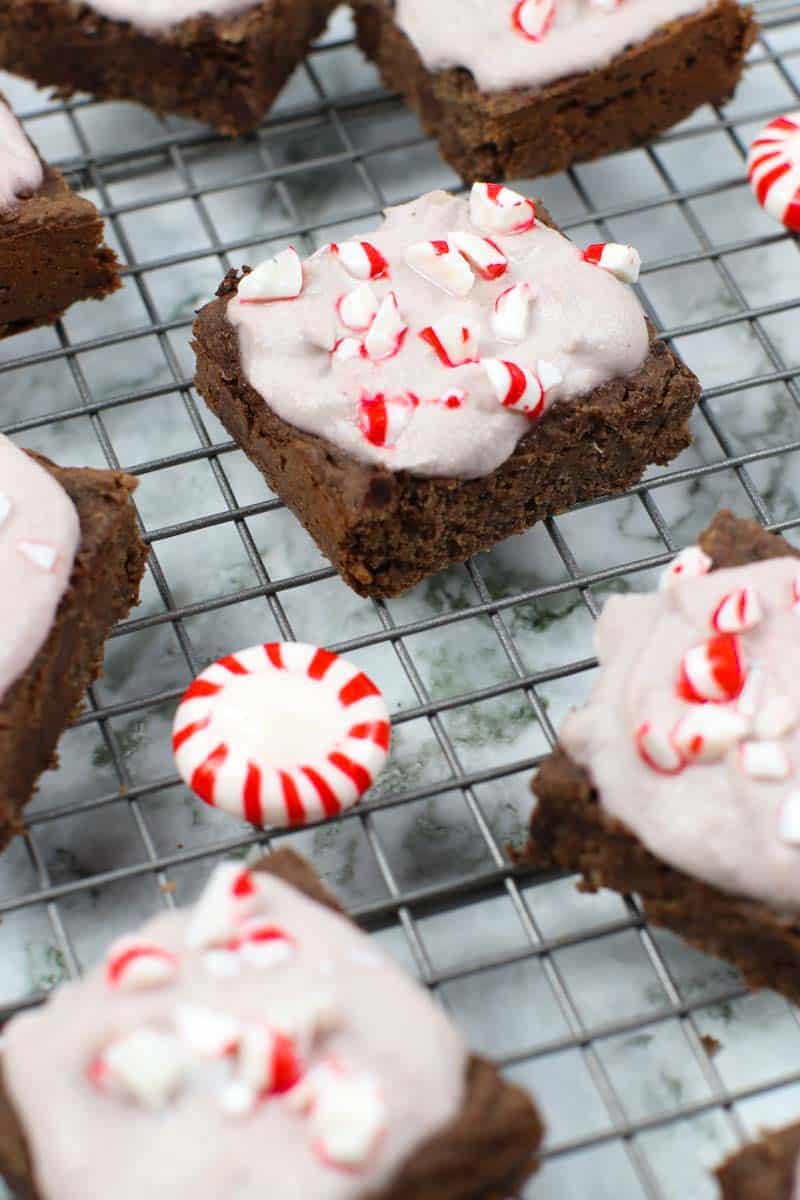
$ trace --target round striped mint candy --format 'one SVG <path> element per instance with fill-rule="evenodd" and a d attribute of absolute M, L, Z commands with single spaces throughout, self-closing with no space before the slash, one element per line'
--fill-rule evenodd
<path fill-rule="evenodd" d="M 748 177 L 759 202 L 769 214 L 793 231 L 800 232 L 800 111 L 774 119 L 752 143 L 748 160 Z"/>
<path fill-rule="evenodd" d="M 382 771 L 388 755 L 391 733 L 387 709 L 380 691 L 364 672 L 328 650 L 301 643 L 271 643 L 252 647 L 218 660 L 198 676 L 182 698 L 173 726 L 173 748 L 179 772 L 190 788 L 204 801 L 258 826 L 298 826 L 336 815 L 356 804 Z"/>

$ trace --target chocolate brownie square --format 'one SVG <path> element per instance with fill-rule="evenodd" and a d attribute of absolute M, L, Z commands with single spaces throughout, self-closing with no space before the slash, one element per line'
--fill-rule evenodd
<path fill-rule="evenodd" d="M 461 0 L 440 0 L 434 7 L 423 0 L 356 0 L 358 43 L 379 69 L 386 84 L 405 98 L 430 134 L 438 140 L 442 155 L 464 180 L 531 178 L 645 143 L 705 103 L 721 104 L 730 98 L 740 78 L 747 50 L 756 37 L 757 26 L 751 9 L 733 0 L 625 0 L 625 4 L 588 6 L 583 0 L 572 0 L 556 11 L 552 0 L 476 2 L 465 12 Z"/>
<path fill-rule="evenodd" d="M 176 114 L 205 122 L 225 134 L 236 135 L 255 129 L 296 67 L 303 61 L 314 39 L 322 32 L 338 0 L 163 0 L 0 0 L 0 66 L 46 87 L 53 86 L 63 98 L 82 91 L 103 99 L 136 101 L 161 114 Z"/>
<path fill-rule="evenodd" d="M 720 1187 L 720 1200 L 793 1200 L 800 1156 L 800 1124 L 795 1124 L 782 1130 L 769 1134 L 730 1157 L 716 1172 Z"/>
<path fill-rule="evenodd" d="M 144 1194 L 177 1194 L 217 1200 L 235 1184 L 240 1197 L 349 1197 L 359 1200 L 506 1200 L 535 1170 L 543 1127 L 530 1096 L 504 1080 L 490 1061 L 470 1055 L 443 1012 L 357 931 L 308 864 L 290 850 L 281 850 L 249 870 L 233 863 L 219 866 L 195 909 L 163 916 L 109 950 L 105 965 L 55 995 L 44 1007 L 9 1024 L 0 1072 L 0 1168 L 20 1200 L 57 1200 L 69 1161 L 71 1193 L 87 1200 L 107 1196 L 120 1172 Z M 70 1136 L 49 1137 L 53 1122 Z M 53 1088 L 37 1083 L 43 1069 Z"/>
<path fill-rule="evenodd" d="M 104 221 L 91 202 L 73 192 L 58 170 L 43 162 L 4 99 L 0 94 L 0 338 L 39 325 L 53 323 L 75 301 L 104 298 L 121 286 L 117 258 L 103 242 Z"/>
<path fill-rule="evenodd" d="M 557 232 L 545 208 L 508 189 L 476 183 L 469 200 L 437 192 L 389 211 L 383 227 L 363 240 L 326 246 L 303 265 L 291 249 L 251 273 L 229 272 L 214 301 L 200 311 L 194 329 L 198 390 L 280 498 L 293 510 L 348 585 L 361 595 L 389 597 L 573 504 L 629 488 L 649 463 L 667 463 L 689 444 L 688 420 L 701 392 L 697 380 L 670 348 L 654 336 L 628 283 L 638 275 L 638 257 L 630 247 L 596 245 L 583 252 Z"/>
<path fill-rule="evenodd" d="M 752 988 L 771 987 L 795 1002 L 800 1001 L 800 928 L 798 792 L 795 779 L 800 698 L 796 662 L 800 553 L 780 537 L 723 510 L 693 546 L 676 558 L 660 594 L 612 598 L 597 627 L 600 673 L 588 706 L 567 718 L 560 732 L 560 746 L 542 765 L 532 785 L 538 801 L 531 820 L 528 860 L 582 873 L 585 890 L 609 889 L 638 895 L 648 919 L 736 966 Z"/>
<path fill-rule="evenodd" d="M 21 451 L 0 436 L 0 572 L 4 588 L 0 601 L 4 632 L 0 658 L 0 849 L 23 828 L 22 814 L 42 772 L 56 765 L 56 744 L 79 707 L 87 687 L 101 670 L 104 642 L 113 626 L 137 601 L 147 552 L 138 534 L 131 496 L 137 480 L 120 472 L 59 467 L 40 456 Z"/>

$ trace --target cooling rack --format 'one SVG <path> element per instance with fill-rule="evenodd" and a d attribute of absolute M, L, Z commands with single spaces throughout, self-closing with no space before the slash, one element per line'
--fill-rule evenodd
<path fill-rule="evenodd" d="M 583 506 L 389 603 L 361 601 L 348 592 L 206 409 L 192 389 L 191 318 L 227 269 L 293 243 L 306 250 L 369 224 L 384 206 L 456 181 L 398 98 L 386 94 L 353 45 L 348 16 L 342 12 L 259 132 L 234 144 L 188 122 L 159 120 L 131 105 L 52 101 L 11 76 L 1 83 L 43 152 L 100 206 L 126 269 L 124 290 L 102 305 L 81 305 L 56 326 L 0 344 L 0 430 L 66 464 L 119 465 L 139 475 L 138 510 L 151 555 L 142 606 L 114 632 L 101 678 L 29 811 L 29 833 L 0 858 L 0 1023 L 94 961 L 109 939 L 162 907 L 191 901 L 216 860 L 289 843 L 311 857 L 368 931 L 434 990 L 478 1050 L 497 1057 L 510 1077 L 534 1089 L 550 1126 L 543 1169 L 525 1194 L 539 1200 L 713 1197 L 708 1169 L 759 1128 L 800 1117 L 800 1024 L 793 1009 L 768 992 L 748 997 L 735 973 L 645 924 L 635 898 L 580 895 L 573 879 L 513 868 L 506 852 L 530 813 L 529 779 L 565 711 L 588 693 L 593 675 L 592 623 L 608 593 L 650 587 L 658 570 L 725 504 L 794 539 L 800 522 L 800 261 L 797 242 L 756 207 L 743 178 L 747 145 L 763 122 L 800 105 L 800 4 L 765 0 L 747 80 L 726 110 L 705 109 L 649 147 L 543 181 L 527 181 L 576 240 L 612 239 L 637 243 L 646 261 L 640 291 L 650 317 L 702 378 L 706 393 L 693 421 L 693 448 L 621 497 Z M 174 705 L 192 675 L 225 650 L 277 637 L 324 642 L 363 664 L 384 687 L 394 714 L 393 764 L 365 807 L 324 826 L 269 838 L 195 804 L 178 783 L 167 739 Z"/>

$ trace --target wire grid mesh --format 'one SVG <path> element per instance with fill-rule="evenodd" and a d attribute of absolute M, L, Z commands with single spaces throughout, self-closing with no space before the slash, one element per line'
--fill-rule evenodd
<path fill-rule="evenodd" d="M 30 836 L 13 844 L 0 861 L 0 1023 L 91 962 L 109 937 L 162 906 L 191 900 L 217 858 L 286 842 L 310 855 L 367 929 L 434 989 L 477 1048 L 499 1059 L 511 1077 L 533 1088 L 551 1126 L 543 1171 L 525 1194 L 534 1197 L 703 1197 L 715 1194 L 706 1170 L 764 1122 L 776 1124 L 800 1113 L 800 1025 L 787 1005 L 770 995 L 748 997 L 734 973 L 645 925 L 634 899 L 579 896 L 572 880 L 512 868 L 505 850 L 531 810 L 526 785 L 566 708 L 586 694 L 592 677 L 591 625 L 607 592 L 651 586 L 653 575 L 725 503 L 790 536 L 800 523 L 799 261 L 797 241 L 767 220 L 750 198 L 742 175 L 746 146 L 761 123 L 800 104 L 800 4 L 767 0 L 757 6 L 764 27 L 738 98 L 724 111 L 704 110 L 650 147 L 531 185 L 577 240 L 600 236 L 639 243 L 646 259 L 640 294 L 650 315 L 707 384 L 690 451 L 625 494 L 560 517 L 394 602 L 364 602 L 350 595 L 191 390 L 190 318 L 228 268 L 294 241 L 308 251 L 428 188 L 456 184 L 397 97 L 387 96 L 355 49 L 342 13 L 257 135 L 232 144 L 186 122 L 159 120 L 131 106 L 52 102 L 10 77 L 2 84 L 45 154 L 98 203 L 126 266 L 126 290 L 102 306 L 80 306 L 54 328 L 12 339 L 0 348 L 0 429 L 64 462 L 122 466 L 141 477 L 137 504 L 151 556 L 142 609 L 120 625 L 110 643 L 105 670 L 30 810 Z M 324 642 L 362 662 L 385 687 L 393 708 L 394 764 L 367 806 L 323 827 L 271 838 L 196 807 L 179 786 L 168 752 L 168 719 L 189 678 L 224 650 L 275 636 Z"/>

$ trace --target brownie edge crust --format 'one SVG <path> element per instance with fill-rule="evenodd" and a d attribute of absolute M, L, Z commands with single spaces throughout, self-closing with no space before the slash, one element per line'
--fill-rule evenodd
<path fill-rule="evenodd" d="M 703 951 L 724 959 L 736 966 L 752 988 L 769 987 L 800 1003 L 800 918 L 781 915 L 763 903 L 725 893 L 665 864 L 646 849 L 623 823 L 606 814 L 588 773 L 559 748 L 543 763 L 531 786 L 539 802 L 531 818 L 530 841 L 523 856 L 527 861 L 583 873 L 583 887 L 592 892 L 604 886 L 621 893 L 637 892 L 649 920 L 678 934 Z M 712 560 L 712 569 L 733 567 L 781 556 L 800 557 L 800 553 L 778 536 L 764 531 L 756 522 L 738 518 L 722 510 L 698 540 Z"/>
<path fill-rule="evenodd" d="M 706 11 L 670 22 L 642 44 L 619 54 L 609 66 L 532 89 L 518 88 L 496 93 L 481 93 L 469 71 L 457 68 L 430 73 L 412 43 L 395 23 L 391 0 L 356 0 L 357 39 L 365 55 L 376 64 L 387 86 L 401 93 L 419 117 L 428 134 L 438 139 L 441 153 L 465 181 L 530 178 L 563 170 L 573 163 L 587 161 L 644 143 L 707 103 L 722 104 L 731 97 L 741 76 L 746 52 L 755 39 L 758 27 L 752 11 L 733 0 L 718 0 Z"/>
<path fill-rule="evenodd" d="M 476 479 L 428 478 L 360 463 L 320 437 L 297 429 L 278 417 L 244 377 L 236 329 L 226 320 L 227 303 L 237 290 L 240 276 L 231 270 L 222 283 L 216 299 L 199 311 L 194 327 L 194 348 L 197 358 L 196 385 L 209 406 L 279 496 L 296 515 L 348 585 L 361 596 L 388 597 L 398 595 L 439 570 L 462 561 L 549 516 L 586 501 L 623 490 L 635 483 L 649 463 L 666 464 L 690 443 L 688 421 L 701 392 L 698 380 L 665 344 L 653 338 L 647 359 L 635 374 L 609 382 L 581 399 L 554 403 L 518 444 L 512 456 L 491 474 Z"/>
<path fill-rule="evenodd" d="M 769 1134 L 727 1159 L 716 1172 L 720 1188 L 720 1200 L 792 1200 L 800 1150 L 800 1124 L 795 1124 L 782 1130 Z"/>
<path fill-rule="evenodd" d="M 379 1193 L 365 1196 L 363 1200 L 504 1200 L 518 1190 L 538 1166 L 537 1156 L 544 1129 L 531 1098 L 521 1089 L 505 1081 L 490 1061 L 474 1056 L 469 1061 L 464 1106 L 458 1117 L 421 1147 L 400 1170 L 389 1187 Z M 3 1086 L 0 1058 L 0 1173 L 12 1187 L 16 1200 L 43 1200 L 34 1180 L 24 1134 Z M 280 850 L 260 862 L 255 869 L 266 871 L 306 894 L 311 899 L 342 913 L 341 907 L 310 866 L 292 850 Z"/>

